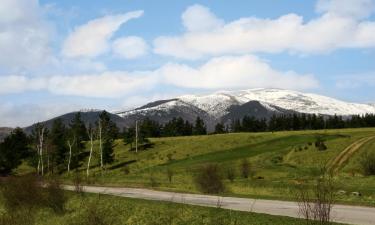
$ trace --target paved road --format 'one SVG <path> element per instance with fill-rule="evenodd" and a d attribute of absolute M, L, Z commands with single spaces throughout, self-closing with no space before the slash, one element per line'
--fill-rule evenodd
<path fill-rule="evenodd" d="M 84 186 L 83 189 L 85 192 L 106 194 L 125 197 L 152 200 L 167 201 L 195 205 L 214 207 L 219 206 L 223 208 L 241 211 L 250 211 L 260 213 L 293 217 L 299 217 L 297 203 L 293 202 L 270 200 L 259 200 L 245 198 L 227 197 L 212 196 L 208 195 L 190 194 L 179 193 L 159 191 L 145 189 L 133 188 L 96 187 L 92 186 Z M 375 208 L 353 206 L 335 205 L 333 209 L 333 215 L 334 221 L 344 223 L 366 225 L 375 225 Z M 65 186 L 65 189 L 69 190 L 73 190 L 74 186 Z"/>

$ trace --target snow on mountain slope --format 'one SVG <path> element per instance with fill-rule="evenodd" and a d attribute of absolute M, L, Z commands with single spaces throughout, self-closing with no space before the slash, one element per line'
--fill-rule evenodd
<path fill-rule="evenodd" d="M 161 113 L 176 112 L 176 110 L 185 114 L 193 112 L 198 115 L 206 114 L 215 120 L 219 120 L 230 112 L 232 106 L 240 106 L 251 101 L 257 101 L 268 110 L 276 113 L 287 110 L 304 113 L 309 113 L 329 115 L 353 115 L 371 113 L 375 113 L 375 105 L 354 103 L 351 103 L 320 95 L 280 89 L 266 89 L 253 89 L 237 91 L 224 91 L 206 95 L 186 95 L 173 99 L 154 102 L 137 109 L 117 114 L 124 117 L 137 114 L 145 116 L 150 115 L 156 115 Z"/>
<path fill-rule="evenodd" d="M 230 92 L 223 92 L 229 94 L 233 96 L 240 102 L 244 103 L 253 100 L 263 102 L 280 107 L 285 109 L 297 111 L 303 113 L 310 113 L 332 115 L 336 114 L 339 115 L 350 115 L 370 113 L 375 113 L 375 106 L 367 104 L 350 103 L 342 101 L 332 98 L 315 94 L 305 93 L 294 91 L 278 89 L 251 89 L 247 90 Z"/>
<path fill-rule="evenodd" d="M 235 97 L 226 94 L 220 93 L 216 94 L 204 95 L 203 96 L 195 95 L 187 95 L 179 97 L 180 100 L 188 104 L 190 104 L 206 112 L 215 118 L 219 118 L 223 116 L 227 113 L 230 106 L 234 105 L 238 105 L 240 104 L 236 99 Z"/>

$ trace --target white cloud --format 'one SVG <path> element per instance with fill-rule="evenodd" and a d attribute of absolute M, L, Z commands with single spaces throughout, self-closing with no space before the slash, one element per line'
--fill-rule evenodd
<path fill-rule="evenodd" d="M 188 31 L 196 32 L 210 30 L 215 29 L 220 27 L 225 23 L 220 19 L 219 19 L 211 12 L 209 8 L 197 4 L 189 7 L 187 9 L 182 15 L 182 18 L 183 24 Z"/>
<path fill-rule="evenodd" d="M 143 15 L 143 11 L 133 11 L 123 14 L 115 15 L 111 15 L 89 21 L 89 22 L 83 25 L 76 27 L 72 33 L 68 36 L 63 45 L 62 54 L 66 57 L 74 58 L 75 57 L 85 57 L 92 58 L 104 53 L 108 51 L 110 48 L 109 40 L 113 35 L 120 27 L 123 24 L 132 19 L 138 18 Z"/>
<path fill-rule="evenodd" d="M 163 85 L 171 87 L 184 88 L 191 88 L 211 90 L 218 89 L 231 89 L 261 87 L 270 87 L 302 90 L 314 88 L 319 85 L 317 80 L 311 75 L 301 75 L 291 71 L 278 71 L 274 69 L 264 61 L 254 56 L 247 55 L 243 56 L 230 56 L 214 58 L 202 65 L 195 68 L 184 64 L 168 63 L 158 69 L 151 71 L 135 71 L 131 72 L 123 71 L 112 71 L 88 75 L 62 76 L 29 77 L 23 76 L 6 76 L 0 77 L 0 94 L 17 93 L 29 91 L 46 91 L 58 95 L 67 95 L 91 97 L 102 97 L 117 98 L 136 93 L 141 93 Z"/>
<path fill-rule="evenodd" d="M 2 0 L 0 4 L 0 66 L 10 71 L 24 70 L 38 66 L 47 62 L 51 59 L 50 38 L 52 30 L 49 24 L 43 20 L 43 10 L 39 5 L 37 0 Z"/>
<path fill-rule="evenodd" d="M 254 56 L 247 55 L 243 56 L 230 56 L 214 58 L 198 68 L 193 68 L 187 65 L 175 64 L 168 64 L 160 69 L 165 83 L 172 84 L 176 86 L 188 88 L 213 89 L 236 89 L 243 88 L 266 87 L 293 89 L 301 90 L 315 88 L 319 85 L 317 80 L 311 75 L 300 75 L 292 71 L 281 72 L 272 68 L 265 62 Z"/>
<path fill-rule="evenodd" d="M 0 102 L 0 127 L 14 127 L 19 126 L 23 127 L 31 125 L 36 122 L 40 121 L 44 121 L 63 114 L 66 113 L 79 110 L 85 107 L 75 104 L 62 103 L 60 102 L 55 104 L 49 103 L 37 105 L 38 104 L 16 104 L 9 102 Z"/>
<path fill-rule="evenodd" d="M 126 94 L 141 90 L 139 89 L 145 90 L 154 86 L 157 77 L 136 72 L 130 73 L 121 71 L 117 72 L 113 72 L 106 72 L 98 74 L 87 75 L 61 76 L 58 75 L 54 76 L 37 77 L 15 76 L 4 76 L 0 77 L 0 94 L 19 93 L 30 91 L 41 91 L 46 90 L 57 95 L 67 95 L 91 97 L 113 97 L 111 98 L 121 97 Z"/>
<path fill-rule="evenodd" d="M 218 22 L 215 26 L 207 26 L 204 24 L 211 24 L 211 21 L 221 21 L 206 9 L 202 6 L 192 6 L 204 9 L 202 15 L 203 18 L 208 18 L 207 21 L 202 20 L 203 28 L 198 27 L 198 22 L 192 19 L 187 19 L 190 23 L 184 20 L 184 24 L 187 28 L 185 34 L 174 36 L 160 36 L 154 40 L 154 47 L 153 51 L 158 54 L 188 59 L 195 59 L 207 56 L 218 56 L 226 54 L 244 54 L 261 52 L 272 53 L 276 53 L 285 51 L 289 52 L 305 54 L 314 53 L 325 53 L 336 49 L 345 48 L 375 48 L 375 22 L 370 20 L 359 20 L 357 16 L 363 16 L 367 15 L 372 11 L 365 7 L 369 4 L 367 0 L 353 1 L 345 0 L 349 5 L 342 6 L 341 9 L 331 7 L 319 2 L 317 6 L 320 11 L 325 13 L 312 20 L 305 22 L 302 17 L 295 14 L 287 14 L 275 19 L 265 19 L 254 17 L 242 18 L 228 23 L 222 24 Z M 184 15 L 190 12 L 192 8 L 188 8 Z M 341 1 L 331 1 L 336 4 Z M 353 11 L 349 11 L 350 7 Z"/>
<path fill-rule="evenodd" d="M 330 13 L 346 17 L 363 18 L 367 17 L 374 11 L 375 7 L 375 1 L 373 0 L 318 0 L 316 7 L 316 11 L 322 13 Z"/>
<path fill-rule="evenodd" d="M 119 38 L 115 40 L 114 41 L 112 45 L 112 51 L 118 56 L 127 59 L 133 59 L 141 57 L 147 54 L 148 48 L 147 44 L 146 43 L 142 38 L 134 36 L 128 36 L 130 37 L 125 37 Z"/>

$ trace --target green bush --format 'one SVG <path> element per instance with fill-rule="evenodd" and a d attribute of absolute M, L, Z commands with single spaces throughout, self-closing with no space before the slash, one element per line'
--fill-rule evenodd
<path fill-rule="evenodd" d="M 217 164 L 207 164 L 209 165 L 202 166 L 198 172 L 197 177 L 196 175 L 195 181 L 198 186 L 202 192 L 207 193 L 211 193 L 211 194 L 223 192 L 225 188 L 219 168 Z"/>
<path fill-rule="evenodd" d="M 362 155 L 362 156 L 360 159 L 360 165 L 362 168 L 364 175 L 368 176 L 373 175 L 375 175 L 375 151 L 371 151 L 373 152 L 368 152 Z"/>

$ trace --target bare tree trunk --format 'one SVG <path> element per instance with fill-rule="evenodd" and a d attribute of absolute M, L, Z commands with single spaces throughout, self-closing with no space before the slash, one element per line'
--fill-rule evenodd
<path fill-rule="evenodd" d="M 90 153 L 88 161 L 87 170 L 87 178 L 89 178 L 89 173 L 91 160 L 93 151 L 93 130 L 88 130 L 88 134 L 90 141 Z"/>
<path fill-rule="evenodd" d="M 102 130 L 101 119 L 99 119 L 99 143 L 100 150 L 101 164 L 101 169 L 103 170 L 104 167 L 103 162 L 103 155 L 102 140 Z"/>
<path fill-rule="evenodd" d="M 39 164 L 41 169 L 41 175 L 44 176 L 44 171 L 43 154 L 43 150 L 44 136 L 44 132 L 45 128 L 43 127 L 39 132 L 39 150 L 40 164 L 38 162 L 38 166 Z"/>
<path fill-rule="evenodd" d="M 135 142 L 136 148 L 136 154 L 138 151 L 138 122 L 136 119 L 135 133 L 136 131 L 136 141 L 135 139 L 136 144 Z"/>
<path fill-rule="evenodd" d="M 36 146 L 37 150 L 38 160 L 37 171 L 38 176 L 40 173 L 40 167 L 41 161 L 40 154 L 39 145 Z"/>
<path fill-rule="evenodd" d="M 69 142 L 71 141 L 69 139 L 68 141 L 67 144 L 68 142 L 69 152 L 68 167 L 68 174 L 70 171 L 70 166 L 72 154 L 72 147 L 73 143 Z"/>

